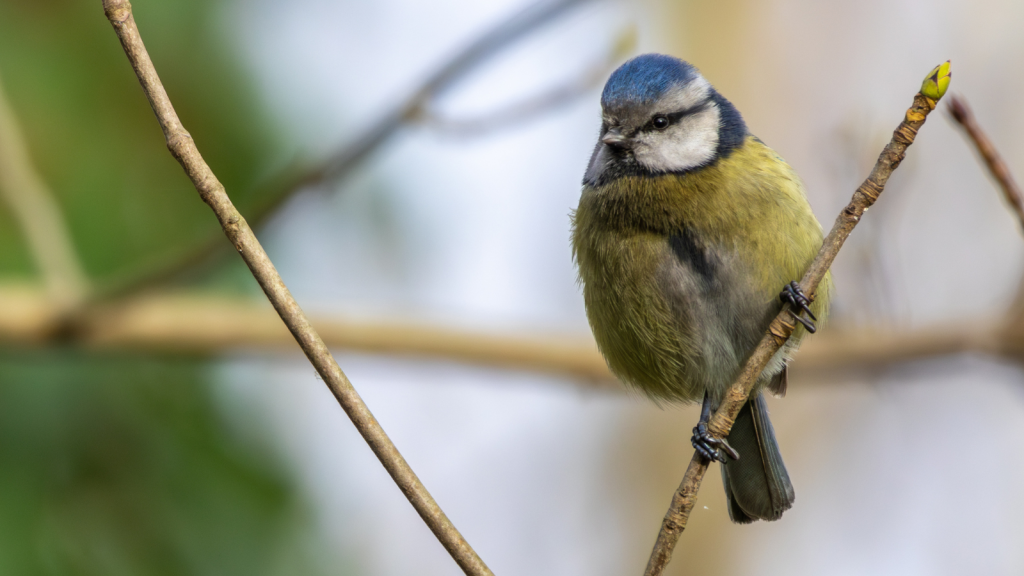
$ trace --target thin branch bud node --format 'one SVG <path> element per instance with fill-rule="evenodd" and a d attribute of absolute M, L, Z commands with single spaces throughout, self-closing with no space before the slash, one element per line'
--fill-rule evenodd
<path fill-rule="evenodd" d="M 115 24 L 123 24 L 131 15 L 132 8 L 129 0 L 104 0 L 103 3 L 105 14 L 109 21 Z"/>
<path fill-rule="evenodd" d="M 869 204 L 873 204 L 878 198 L 882 191 L 882 188 L 877 183 L 870 179 L 869 179 L 864 182 L 861 188 L 860 192 L 869 200 Z M 896 162 L 897 166 L 898 162 Z"/>

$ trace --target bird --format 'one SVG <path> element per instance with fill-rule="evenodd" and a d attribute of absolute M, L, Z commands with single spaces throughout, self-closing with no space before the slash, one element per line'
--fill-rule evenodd
<path fill-rule="evenodd" d="M 571 245 L 590 327 L 609 368 L 622 382 L 659 403 L 702 403 L 701 415 L 690 442 L 704 459 L 720 462 L 730 518 L 735 523 L 778 520 L 796 499 L 770 420 L 764 394 L 785 395 L 788 378 L 787 364 L 804 336 L 826 319 L 833 284 L 829 274 L 809 299 L 794 280 L 801 278 L 822 245 L 822 228 L 810 208 L 803 183 L 793 169 L 774 151 L 749 131 L 741 113 L 688 62 L 664 54 L 644 54 L 628 60 L 612 73 L 601 93 L 601 131 L 584 175 L 578 207 L 571 213 Z M 716 439 L 708 433 L 707 422 L 785 301 L 790 303 L 796 331 L 761 374 L 726 439 Z"/>

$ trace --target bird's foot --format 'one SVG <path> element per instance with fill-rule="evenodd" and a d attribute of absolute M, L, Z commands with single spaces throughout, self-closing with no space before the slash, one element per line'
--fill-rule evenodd
<path fill-rule="evenodd" d="M 734 460 L 738 460 L 740 456 L 728 443 L 725 439 L 720 439 L 712 437 L 707 430 L 707 424 L 701 420 L 693 430 L 693 435 L 691 439 L 691 443 L 698 453 L 705 459 L 712 461 L 726 462 L 726 456 Z"/>
<path fill-rule="evenodd" d="M 795 320 L 799 322 L 812 334 L 816 332 L 816 327 L 813 321 L 818 320 L 809 307 L 811 302 L 804 293 L 797 282 L 793 281 L 784 288 L 780 295 L 780 300 L 791 305 L 796 310 L 789 310 Z M 801 316 L 801 311 L 810 316 L 811 320 L 807 320 Z"/>

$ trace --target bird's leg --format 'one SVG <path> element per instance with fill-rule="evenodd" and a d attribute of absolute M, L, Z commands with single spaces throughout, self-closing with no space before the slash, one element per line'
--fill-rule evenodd
<path fill-rule="evenodd" d="M 797 282 L 793 281 L 784 288 L 780 295 L 780 300 L 791 305 L 793 309 L 789 310 L 794 319 L 799 322 L 812 334 L 816 332 L 816 327 L 814 323 L 817 319 L 810 309 L 809 306 L 811 302 L 805 295 Z M 799 314 L 804 311 L 813 321 L 805 319 Z"/>
<path fill-rule="evenodd" d="M 718 439 L 711 436 L 708 431 L 707 426 L 710 419 L 712 407 L 710 398 L 706 391 L 703 400 L 700 419 L 697 425 L 693 430 L 693 435 L 691 439 L 691 443 L 698 453 L 705 459 L 712 461 L 726 462 L 726 455 L 734 460 L 738 460 L 740 456 L 728 443 L 725 439 Z"/>

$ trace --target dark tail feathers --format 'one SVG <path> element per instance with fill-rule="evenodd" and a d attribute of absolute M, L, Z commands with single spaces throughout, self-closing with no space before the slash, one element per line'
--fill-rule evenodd
<path fill-rule="evenodd" d="M 742 408 L 728 437 L 729 444 L 739 452 L 740 459 L 729 461 L 721 467 L 730 518 L 737 523 L 748 523 L 758 520 L 778 520 L 783 512 L 791 507 L 795 499 L 795 493 L 784 465 L 770 420 L 764 398 L 760 394 Z"/>

